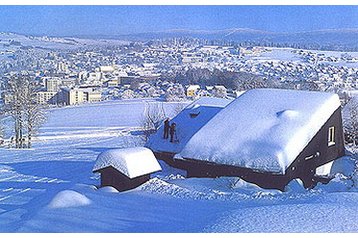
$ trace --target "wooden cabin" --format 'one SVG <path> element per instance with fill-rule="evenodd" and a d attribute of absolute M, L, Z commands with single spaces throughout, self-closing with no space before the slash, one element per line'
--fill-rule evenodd
<path fill-rule="evenodd" d="M 246 92 L 220 111 L 203 125 L 186 143 L 178 154 L 170 151 L 155 151 L 157 158 L 162 159 L 172 166 L 186 170 L 188 177 L 205 177 L 238 176 L 249 182 L 254 183 L 264 188 L 274 188 L 282 190 L 293 178 L 299 178 L 303 181 L 306 188 L 314 187 L 317 182 L 328 182 L 330 169 L 334 160 L 344 155 L 344 144 L 340 103 L 338 95 L 329 93 L 273 89 L 254 89 Z"/>
<path fill-rule="evenodd" d="M 116 149 L 108 150 L 99 154 L 93 169 L 93 173 L 101 173 L 101 187 L 107 186 L 111 186 L 115 188 L 119 191 L 123 191 L 135 188 L 144 183 L 150 179 L 150 174 L 161 170 L 161 168 L 153 153 L 150 149 L 142 147 L 133 147 L 135 148 Z"/>

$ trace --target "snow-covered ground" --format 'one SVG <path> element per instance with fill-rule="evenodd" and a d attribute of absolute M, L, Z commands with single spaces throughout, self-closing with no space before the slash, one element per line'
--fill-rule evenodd
<path fill-rule="evenodd" d="M 98 154 L 108 149 L 142 145 L 140 129 L 140 119 L 144 111 L 144 104 L 142 100 L 130 100 L 128 101 L 117 101 L 57 109 L 52 109 L 49 113 L 49 120 L 41 129 L 33 148 L 28 150 L 0 149 L 0 232 L 7 232 L 358 232 L 358 193 L 356 187 L 357 180 L 354 174 L 355 160 L 349 157 L 336 162 L 333 168 L 338 173 L 334 180 L 327 185 L 320 185 L 309 191 L 304 190 L 296 180 L 290 183 L 285 193 L 275 190 L 265 190 L 236 178 L 195 178 L 185 179 L 184 172 L 170 167 L 161 161 L 162 171 L 153 174 L 151 180 L 136 189 L 120 193 L 109 187 L 97 189 L 96 185 L 100 183 L 98 175 L 91 173 Z M 163 103 L 168 116 L 173 116 L 177 103 Z"/>
<path fill-rule="evenodd" d="M 246 55 L 244 59 L 262 63 L 267 62 L 280 62 L 280 61 L 284 62 L 305 63 L 304 57 L 303 57 L 293 51 L 297 51 L 297 49 L 291 48 L 283 48 L 269 47 L 265 47 L 268 51 L 251 55 Z M 353 57 L 358 57 L 358 52 L 348 52 L 332 51 L 310 50 L 302 50 L 304 51 L 316 54 L 322 54 L 326 57 L 335 57 L 340 58 L 342 55 L 347 54 Z M 323 61 L 319 62 L 325 64 L 339 67 L 343 66 L 351 68 L 355 68 L 358 67 L 358 62 L 349 62 L 341 60 L 337 62 Z"/>
<path fill-rule="evenodd" d="M 31 47 L 37 47 L 49 49 L 72 49 L 80 47 L 88 46 L 92 46 L 97 45 L 95 46 L 112 45 L 119 45 L 128 44 L 127 41 L 116 40 L 96 39 L 86 39 L 70 37 L 63 38 L 61 37 L 35 36 L 25 35 L 13 33 L 0 32 L 0 51 L 6 53 L 6 50 L 10 51 L 19 48 L 20 46 Z M 16 42 L 16 44 L 13 43 Z"/>

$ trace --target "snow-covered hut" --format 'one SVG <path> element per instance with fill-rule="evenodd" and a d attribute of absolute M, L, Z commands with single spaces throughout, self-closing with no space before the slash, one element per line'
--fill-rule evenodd
<path fill-rule="evenodd" d="M 253 182 L 263 187 L 283 189 L 286 184 L 294 178 L 300 178 L 304 181 L 306 188 L 314 185 L 322 171 L 328 171 L 332 161 L 344 155 L 344 146 L 340 103 L 338 95 L 329 93 L 290 90 L 270 89 L 255 89 L 247 91 L 215 115 L 193 135 L 185 144 L 180 153 L 175 156 L 175 160 L 185 167 L 189 176 L 200 177 L 239 176 L 248 181 Z"/>
<path fill-rule="evenodd" d="M 108 150 L 99 154 L 93 168 L 93 173 L 101 173 L 101 187 L 109 186 L 115 187 L 119 191 L 129 190 L 138 186 L 149 180 L 150 174 L 161 170 L 161 168 L 153 153 L 150 149 L 142 147 L 133 147 L 135 148 L 115 149 Z"/>
<path fill-rule="evenodd" d="M 167 163 L 171 164 L 171 160 L 174 155 L 180 152 L 193 135 L 211 119 L 215 115 L 232 101 L 227 99 L 217 98 L 203 97 L 193 102 L 183 109 L 177 116 L 170 120 L 170 124 L 174 122 L 176 125 L 176 138 L 175 143 L 171 143 L 169 139 L 163 139 L 164 130 L 164 126 L 161 126 L 155 134 L 151 136 L 146 144 L 146 147 L 150 148 L 156 155 L 158 159 L 164 159 Z"/>

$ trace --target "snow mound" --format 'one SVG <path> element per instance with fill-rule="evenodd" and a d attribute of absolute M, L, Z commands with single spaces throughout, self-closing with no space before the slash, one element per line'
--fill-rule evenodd
<path fill-rule="evenodd" d="M 354 184 L 353 183 L 352 179 L 349 178 L 342 174 L 339 174 L 339 173 L 327 184 L 323 184 L 319 183 L 315 188 L 321 190 L 325 192 L 344 192 L 348 191 L 352 189 Z"/>
<path fill-rule="evenodd" d="M 182 187 L 171 183 L 169 183 L 158 178 L 153 178 L 139 187 L 142 190 L 151 192 L 157 194 L 169 195 L 173 197 L 181 198 L 194 199 L 194 200 L 201 199 L 208 200 L 215 199 L 202 192 L 194 191 Z"/>
<path fill-rule="evenodd" d="M 59 192 L 52 200 L 47 207 L 51 208 L 63 208 L 76 207 L 85 206 L 91 204 L 91 200 L 89 199 L 84 195 L 72 190 L 66 190 Z"/>
<path fill-rule="evenodd" d="M 242 193 L 250 195 L 250 194 L 255 198 L 277 195 L 283 193 L 279 190 L 271 189 L 264 189 L 255 184 L 251 183 L 248 182 L 240 178 L 232 178 L 231 183 L 231 188 L 236 192 Z"/>
<path fill-rule="evenodd" d="M 247 182 L 244 180 L 240 178 L 234 178 L 235 181 L 232 181 L 232 188 L 235 189 L 247 189 L 262 190 L 258 185 L 251 183 Z"/>
<path fill-rule="evenodd" d="M 271 199 L 275 196 L 281 194 L 281 192 L 277 190 L 265 190 L 258 187 L 256 185 L 244 182 L 240 182 L 234 190 L 231 186 L 233 184 L 230 178 L 223 177 L 215 179 L 209 178 L 196 178 L 172 180 L 164 181 L 158 178 L 153 178 L 139 187 L 140 190 L 146 191 L 157 194 L 184 199 L 199 200 L 210 200 L 233 201 L 240 201 L 254 199 Z"/>
<path fill-rule="evenodd" d="M 302 193 L 307 192 L 307 191 L 304 187 L 303 183 L 301 179 L 293 179 L 286 185 L 284 190 L 285 192 L 294 193 Z"/>
<path fill-rule="evenodd" d="M 293 119 L 299 115 L 299 112 L 292 110 L 282 110 L 284 111 L 277 112 L 277 116 L 278 118 L 289 119 Z"/>
<path fill-rule="evenodd" d="M 349 156 L 344 156 L 338 159 L 333 162 L 332 167 L 330 173 L 332 175 L 339 174 L 337 173 L 347 176 L 352 176 L 354 173 L 356 169 L 356 163 L 354 159 L 353 159 Z"/>
<path fill-rule="evenodd" d="M 181 179 L 185 179 L 187 178 L 180 174 L 173 175 L 175 174 L 170 174 L 165 176 L 164 175 L 163 180 L 176 180 Z"/>
<path fill-rule="evenodd" d="M 108 193 L 118 193 L 118 190 L 115 188 L 111 186 L 104 186 L 106 187 L 102 187 L 98 189 L 98 191 Z"/>
<path fill-rule="evenodd" d="M 255 89 L 247 91 L 220 111 L 195 134 L 190 139 L 180 153 L 174 157 L 178 159 L 185 159 L 185 158 L 254 169 L 260 171 L 284 174 L 286 170 L 329 118 L 341 105 L 337 94 L 307 91 L 272 89 Z"/>
<path fill-rule="evenodd" d="M 150 149 L 142 147 L 132 147 L 134 148 L 116 149 L 108 150 L 98 155 L 96 162 L 93 169 L 93 172 L 97 172 L 102 169 L 111 166 L 130 178 L 135 178 L 144 175 L 159 171 L 162 169 L 158 162 L 153 153 Z"/>

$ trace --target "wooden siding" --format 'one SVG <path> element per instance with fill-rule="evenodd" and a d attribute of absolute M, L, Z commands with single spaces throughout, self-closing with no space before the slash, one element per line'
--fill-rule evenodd
<path fill-rule="evenodd" d="M 111 186 L 115 188 L 119 191 L 123 191 L 132 189 L 144 183 L 149 180 L 150 176 L 150 174 L 145 175 L 141 176 L 131 179 L 125 175 L 121 173 L 112 167 L 108 167 L 94 172 L 99 172 L 101 175 L 101 187 L 107 186 Z"/>

